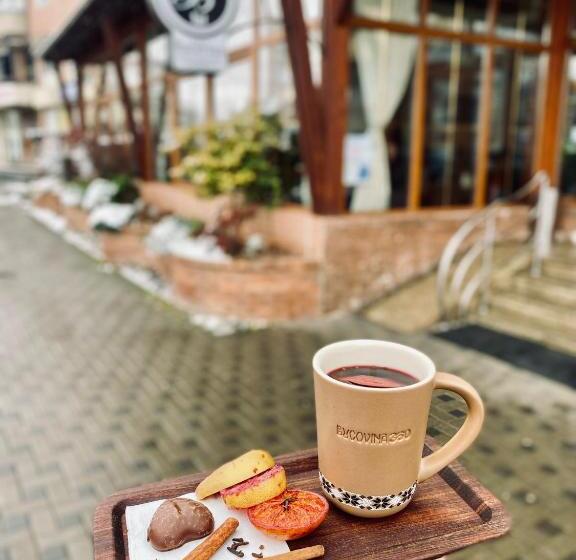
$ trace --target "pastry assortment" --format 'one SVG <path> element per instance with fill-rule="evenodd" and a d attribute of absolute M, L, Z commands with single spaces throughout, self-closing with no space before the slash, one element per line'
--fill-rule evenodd
<path fill-rule="evenodd" d="M 216 469 L 197 486 L 195 494 L 199 501 L 218 494 L 229 509 L 245 511 L 249 520 L 256 529 L 271 537 L 282 540 L 291 540 L 304 537 L 316 529 L 326 518 L 329 508 L 328 503 L 324 497 L 313 492 L 287 488 L 288 484 L 284 467 L 276 464 L 269 452 L 261 450 L 252 450 Z M 175 498 L 164 501 L 155 512 L 148 528 L 148 542 L 158 551 L 173 550 L 191 541 L 208 537 L 194 549 L 182 560 L 207 560 L 223 547 L 239 526 L 238 520 L 231 516 L 214 531 L 214 519 L 209 509 L 201 502 L 185 498 Z M 251 560 L 266 557 L 264 546 L 248 542 L 241 535 L 233 538 L 227 548 L 231 560 L 235 557 Z M 323 548 L 318 546 L 293 552 L 299 555 L 285 557 L 314 558 L 323 554 Z"/>

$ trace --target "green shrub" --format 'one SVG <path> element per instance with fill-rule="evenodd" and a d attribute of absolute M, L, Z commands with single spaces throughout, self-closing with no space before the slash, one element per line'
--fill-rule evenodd
<path fill-rule="evenodd" d="M 200 196 L 212 197 L 224 194 L 242 194 L 247 202 L 274 205 L 279 202 L 281 190 L 279 171 L 276 161 L 275 153 L 279 150 L 280 123 L 278 117 L 265 117 L 249 113 L 245 113 L 228 122 L 212 124 L 193 128 L 186 133 L 182 145 L 184 156 L 180 164 L 170 170 L 170 177 L 188 181 L 195 185 Z"/>

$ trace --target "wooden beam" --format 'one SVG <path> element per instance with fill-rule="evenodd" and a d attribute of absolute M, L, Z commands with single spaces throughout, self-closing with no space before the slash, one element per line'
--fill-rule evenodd
<path fill-rule="evenodd" d="M 77 77 L 77 103 L 79 119 L 79 129 L 81 134 L 84 139 L 86 135 L 86 116 L 85 109 L 84 86 L 84 76 L 85 78 L 84 69 L 85 71 L 84 65 L 77 61 L 75 62 Z"/>
<path fill-rule="evenodd" d="M 260 56 L 260 42 L 261 34 L 260 30 L 261 20 L 260 0 L 253 0 L 253 27 L 252 31 L 253 35 L 251 49 L 251 58 L 252 74 L 251 93 L 252 105 L 255 110 L 258 109 L 260 97 Z"/>
<path fill-rule="evenodd" d="M 178 75 L 168 72 L 167 71 L 165 78 L 167 124 L 169 132 L 169 136 L 172 140 L 176 139 L 180 121 L 178 94 Z M 180 164 L 181 160 L 181 150 L 178 148 L 172 150 L 168 153 L 169 165 L 170 167 L 174 167 Z"/>
<path fill-rule="evenodd" d="M 323 130 L 324 124 L 317 91 L 313 84 L 310 65 L 307 30 L 302 11 L 301 0 L 281 0 L 284 17 L 284 23 L 291 65 L 296 93 L 296 104 L 300 125 L 300 149 L 307 171 L 311 190 L 313 210 L 317 213 L 330 213 L 331 209 L 327 204 L 325 195 Z"/>
<path fill-rule="evenodd" d="M 63 72 L 62 61 L 59 61 L 53 64 L 56 72 L 60 90 L 62 98 L 69 121 L 70 130 L 70 134 L 73 135 L 75 131 L 76 126 L 72 104 L 67 94 L 65 82 Z"/>
<path fill-rule="evenodd" d="M 345 189 L 342 180 L 344 139 L 347 131 L 348 115 L 349 53 L 348 54 L 350 30 L 348 26 L 337 22 L 342 16 L 342 11 L 351 7 L 350 3 L 345 0 L 324 0 L 323 19 L 323 36 L 324 44 L 322 62 L 322 93 L 324 148 L 324 169 L 322 201 L 326 213 L 341 213 L 346 211 Z"/>
<path fill-rule="evenodd" d="M 102 30 L 116 71 L 118 83 L 124 108 L 125 116 L 129 131 L 133 137 L 133 153 L 139 172 L 143 174 L 143 164 L 141 156 L 139 135 L 134 116 L 133 105 L 132 100 L 126 82 L 124 72 L 122 57 L 123 54 L 121 41 L 117 31 L 109 20 L 102 21 Z"/>
<path fill-rule="evenodd" d="M 418 37 L 418 47 L 416 55 L 414 85 L 414 89 L 412 94 L 411 121 L 410 152 L 409 179 L 407 202 L 407 209 L 412 210 L 420 209 L 421 203 L 422 186 L 423 180 L 425 139 L 426 127 L 426 98 L 427 76 L 427 51 L 428 41 L 426 37 L 422 35 Z M 420 10 L 420 24 L 424 25 L 426 18 L 428 6 L 428 0 L 422 0 Z"/>
<path fill-rule="evenodd" d="M 147 26 L 142 26 L 136 34 L 137 46 L 139 53 L 141 85 L 141 90 L 140 94 L 141 100 L 142 124 L 141 144 L 142 156 L 142 172 L 144 180 L 153 180 L 155 175 L 153 134 L 150 116 L 149 89 L 148 57 L 147 54 Z"/>
<path fill-rule="evenodd" d="M 106 64 L 100 64 L 100 79 L 96 93 L 96 97 L 93 104 L 93 121 L 94 125 L 93 132 L 93 141 L 97 144 L 99 136 L 101 123 L 100 107 L 105 94 L 107 79 L 107 71 Z"/>
<path fill-rule="evenodd" d="M 206 104 L 205 108 L 206 114 L 206 123 L 213 123 L 215 119 L 215 101 L 214 82 L 215 78 L 213 74 L 207 74 L 205 78 L 205 100 Z"/>
<path fill-rule="evenodd" d="M 545 110 L 543 116 L 536 165 L 537 169 L 546 171 L 549 175 L 553 184 L 557 185 L 559 180 L 562 124 L 562 117 L 564 113 L 567 82 L 567 54 L 566 46 L 569 36 L 569 27 L 571 20 L 571 2 L 567 0 L 553 0 L 551 27 L 551 47 L 548 66 L 545 96 Z"/>
<path fill-rule="evenodd" d="M 434 39 L 442 39 L 452 41 L 460 41 L 464 43 L 475 44 L 486 44 L 490 43 L 497 47 L 504 47 L 538 53 L 548 49 L 549 45 L 545 43 L 511 39 L 495 35 L 481 34 L 463 31 L 455 31 L 433 27 L 429 27 L 424 24 L 420 24 L 416 25 L 407 23 L 392 21 L 385 21 L 359 16 L 351 16 L 346 23 L 355 29 L 362 29 L 385 30 L 390 32 L 424 36 Z"/>
<path fill-rule="evenodd" d="M 486 45 L 483 57 L 483 66 L 480 98 L 478 138 L 476 146 L 476 158 L 475 181 L 473 204 L 478 208 L 485 206 L 487 199 L 487 187 L 489 160 L 491 126 L 493 86 L 494 64 L 494 45 Z M 490 0 L 488 8 L 488 33 L 494 35 L 499 4 L 499 0 Z"/>
<path fill-rule="evenodd" d="M 353 14 L 353 0 L 339 0 L 337 3 L 337 10 L 334 15 L 335 15 L 336 21 L 339 25 L 349 25 L 348 22 Z"/>

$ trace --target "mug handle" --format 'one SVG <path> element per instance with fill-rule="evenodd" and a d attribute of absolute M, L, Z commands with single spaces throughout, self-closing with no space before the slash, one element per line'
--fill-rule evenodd
<path fill-rule="evenodd" d="M 457 432 L 446 444 L 436 451 L 422 459 L 418 477 L 418 482 L 424 481 L 445 467 L 463 453 L 473 442 L 480 432 L 484 418 L 484 405 L 479 395 L 472 385 L 459 377 L 448 373 L 438 372 L 435 379 L 434 389 L 444 389 L 452 391 L 463 397 L 468 407 L 468 414 L 464 423 Z"/>

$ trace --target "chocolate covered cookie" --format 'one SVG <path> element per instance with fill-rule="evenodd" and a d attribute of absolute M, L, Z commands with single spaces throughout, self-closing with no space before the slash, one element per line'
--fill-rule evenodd
<path fill-rule="evenodd" d="M 168 551 L 179 547 L 188 542 L 202 538 L 212 533 L 214 526 L 214 520 L 212 514 L 208 508 L 202 504 L 193 500 L 182 498 L 175 498 L 164 501 L 156 511 L 150 523 L 148 530 L 148 541 L 157 551 Z"/>

